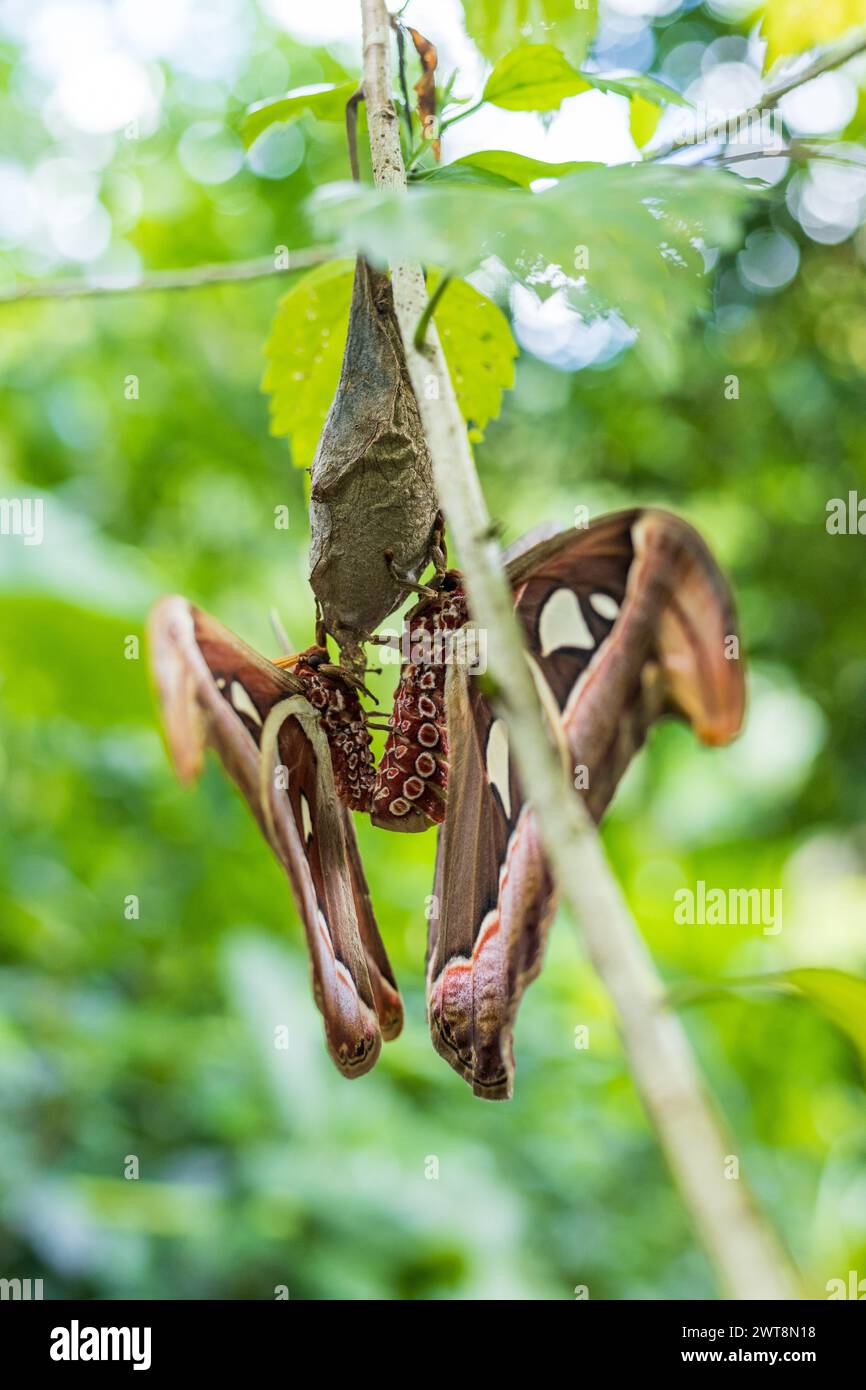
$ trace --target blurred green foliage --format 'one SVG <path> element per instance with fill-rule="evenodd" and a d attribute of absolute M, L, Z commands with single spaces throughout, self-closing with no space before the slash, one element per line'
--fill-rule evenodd
<path fill-rule="evenodd" d="M 407 1028 L 368 1077 L 347 1085 L 328 1062 L 310 992 L 301 930 L 285 882 L 232 788 L 212 762 L 195 792 L 177 789 L 158 734 L 142 646 L 146 608 L 163 591 L 186 593 L 266 653 L 275 649 L 266 615 L 274 603 L 298 645 L 312 639 L 304 475 L 268 428 L 262 353 L 283 283 L 1 308 L 0 494 L 45 499 L 45 543 L 0 536 L 0 1273 L 45 1279 L 46 1297 L 267 1298 L 282 1284 L 297 1298 L 568 1298 L 583 1284 L 592 1298 L 715 1297 L 713 1276 L 695 1243 L 633 1089 L 609 1007 L 564 914 L 554 927 L 544 974 L 523 1001 L 516 1034 L 517 1095 L 510 1105 L 483 1105 L 431 1050 L 423 1014 L 424 901 L 432 880 L 433 840 L 358 829 L 377 912 L 407 1003 Z M 826 501 L 866 487 L 866 301 L 863 235 L 835 247 L 810 244 L 778 198 L 753 210 L 750 231 L 779 226 L 801 246 L 798 278 L 776 296 L 749 290 L 733 254 L 718 267 L 715 316 L 692 327 L 676 382 L 662 392 L 633 352 L 573 375 L 523 354 L 514 389 L 478 451 L 479 471 L 508 541 L 534 524 L 643 501 L 671 506 L 698 524 L 733 578 L 751 676 L 751 713 L 744 737 L 727 751 L 700 750 L 683 727 L 661 727 L 626 779 L 604 831 L 608 851 L 668 983 L 818 967 L 866 969 L 866 659 L 863 641 L 863 537 L 827 534 Z M 782 1232 L 815 1296 L 852 1268 L 866 1273 L 866 1108 L 856 1048 L 801 999 L 743 993 L 693 1007 L 682 1015 L 732 1133 L 742 1173 Z M 124 235 L 150 268 L 256 255 L 311 241 L 303 203 L 316 184 L 346 176 L 339 128 L 296 122 L 303 155 L 287 177 L 269 181 L 245 167 L 223 184 L 197 184 L 177 159 L 178 141 L 203 110 L 235 129 L 246 105 L 290 86 L 347 80 L 350 64 L 259 26 L 235 82 L 212 88 L 165 68 L 164 122 L 146 140 L 117 140 L 104 177 L 107 203 L 133 180 L 142 197 Z M 700 878 L 715 886 L 783 888 L 784 928 L 677 926 L 673 893 Z M 23 83 L 11 81 L 0 109 L 2 146 L 35 161 L 45 146 Z M 695 13 L 670 21 L 660 42 L 695 33 Z M 499 7 L 479 4 L 496 58 Z M 273 1027 L 288 1024 L 291 1050 L 274 1050 Z M 395 674 L 387 666 L 375 689 L 387 703 Z M 272 525 L 278 505 L 291 509 L 288 533 Z M 130 1154 L 140 1161 L 139 1181 L 123 1177 Z M 589 1026 L 590 1048 L 575 1048 L 577 1026 Z M 704 15 L 701 42 L 721 31 Z"/>

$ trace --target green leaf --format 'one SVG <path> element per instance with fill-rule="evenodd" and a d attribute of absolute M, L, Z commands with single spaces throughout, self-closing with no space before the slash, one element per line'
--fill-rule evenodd
<path fill-rule="evenodd" d="M 522 45 L 505 55 L 495 66 L 488 79 L 482 95 L 483 100 L 508 110 L 549 112 L 558 109 L 564 99 L 588 90 L 590 85 L 555 46 L 548 44 Z"/>
<path fill-rule="evenodd" d="M 838 969 L 810 968 L 796 968 L 788 971 L 725 979 L 714 982 L 688 982 L 671 992 L 670 1002 L 677 1007 L 740 994 L 755 989 L 798 997 L 807 1001 L 849 1038 L 855 1047 L 866 1075 L 866 980 Z"/>
<path fill-rule="evenodd" d="M 676 90 L 645 74 L 633 74 L 616 79 L 598 78 L 590 76 L 589 80 L 600 90 L 626 96 L 630 102 L 629 122 L 631 134 L 638 148 L 643 149 L 652 138 L 658 126 L 664 107 L 670 104 L 687 107 L 692 104 Z"/>
<path fill-rule="evenodd" d="M 309 113 L 321 121 L 344 121 L 346 104 L 357 88 L 357 83 L 350 81 L 341 84 L 297 89 L 280 98 L 269 99 L 255 104 L 248 109 L 241 124 L 240 133 L 244 144 L 248 147 L 272 124 L 292 122 Z"/>
<path fill-rule="evenodd" d="M 630 102 L 629 122 L 631 135 L 640 150 L 649 143 L 657 128 L 662 112 L 659 106 L 640 95 L 635 95 Z"/>
<path fill-rule="evenodd" d="M 548 162 L 505 150 L 488 150 L 472 153 L 448 164 L 439 166 L 429 177 L 429 182 L 460 180 L 483 182 L 501 186 L 513 185 L 526 188 L 539 179 L 556 179 L 584 170 L 602 166 L 590 162 L 572 161 L 557 163 Z"/>
<path fill-rule="evenodd" d="M 807 999 L 841 1030 L 846 1033 L 858 1050 L 863 1067 L 866 1073 L 866 980 L 840 970 L 811 968 L 803 968 L 787 971 L 784 978 L 794 990 Z"/>
<path fill-rule="evenodd" d="M 790 0 L 764 0 L 764 28 L 768 42 L 767 62 L 769 66 L 782 56 L 795 54 L 815 46 L 828 43 L 843 36 L 850 29 L 864 22 L 863 0 L 797 0 L 796 5 Z"/>
<path fill-rule="evenodd" d="M 649 75 L 640 73 L 623 75 L 616 78 L 611 78 L 595 73 L 584 73 L 585 80 L 594 88 L 603 92 L 617 94 L 631 99 L 637 95 L 661 107 L 670 104 L 685 107 L 694 105 L 677 90 Z"/>
<path fill-rule="evenodd" d="M 303 276 L 280 300 L 265 349 L 268 362 L 261 388 L 270 394 L 271 435 L 289 438 L 294 466 L 309 468 L 338 382 L 346 337 L 354 262 L 350 260 L 330 261 Z"/>
<path fill-rule="evenodd" d="M 488 61 L 494 62 L 510 49 L 526 40 L 551 42 L 567 54 L 571 62 L 578 66 L 583 62 L 598 24 L 598 0 L 583 0 L 583 4 L 571 0 L 463 0 L 466 31 Z"/>
<path fill-rule="evenodd" d="M 465 280 L 456 279 L 448 285 L 434 312 L 434 319 L 440 336 L 462 414 L 469 427 L 470 440 L 480 443 L 486 425 L 500 413 L 503 392 L 512 388 L 514 383 L 514 362 L 518 352 L 508 321 L 497 305 Z M 442 276 L 437 271 L 428 274 L 428 290 L 432 295 Z"/>
<path fill-rule="evenodd" d="M 271 395 L 271 434 L 289 437 L 295 466 L 309 468 L 339 379 L 348 322 L 354 262 L 343 260 L 328 263 L 307 274 L 280 301 L 265 350 L 269 363 L 261 386 Z M 503 392 L 512 387 L 517 349 L 506 318 L 494 303 L 469 284 L 457 278 L 446 289 L 434 315 L 462 411 L 474 442 L 481 439 L 488 421 L 499 414 Z M 431 271 L 427 284 L 432 293 L 439 281 L 439 274 Z"/>
<path fill-rule="evenodd" d="M 648 164 L 591 169 L 562 178 L 555 186 L 540 192 L 457 183 L 418 186 L 405 192 L 340 187 L 322 190 L 312 199 L 311 213 L 319 236 L 336 241 L 345 251 L 359 251 L 378 264 L 417 259 L 460 275 L 474 269 L 488 256 L 496 256 L 526 287 L 560 286 L 569 303 L 587 317 L 616 311 L 639 331 L 638 345 L 646 363 L 659 381 L 670 380 L 677 365 L 677 335 L 707 299 L 705 264 L 698 238 L 714 246 L 731 247 L 739 241 L 741 221 L 753 192 L 741 179 L 721 171 Z"/>

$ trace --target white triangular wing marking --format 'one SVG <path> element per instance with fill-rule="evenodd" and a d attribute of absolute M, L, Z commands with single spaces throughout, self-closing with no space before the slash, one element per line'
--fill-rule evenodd
<path fill-rule="evenodd" d="M 260 715 L 247 691 L 239 681 L 233 679 L 230 690 L 230 694 L 232 705 L 238 713 L 245 714 L 255 723 L 261 727 L 262 720 Z"/>
<path fill-rule="evenodd" d="M 511 803 L 509 769 L 509 750 L 507 729 L 503 719 L 496 719 L 492 724 L 488 735 L 486 751 L 486 769 L 489 782 L 498 791 L 507 820 L 511 819 Z"/>
<path fill-rule="evenodd" d="M 590 650 L 595 647 L 595 643 L 582 612 L 579 599 L 571 588 L 562 587 L 555 590 L 546 601 L 540 615 L 538 634 L 542 657 L 546 657 L 556 650 L 566 647 Z"/>

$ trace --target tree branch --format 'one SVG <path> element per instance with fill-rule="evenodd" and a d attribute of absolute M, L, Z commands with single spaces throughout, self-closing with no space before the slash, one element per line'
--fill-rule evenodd
<path fill-rule="evenodd" d="M 130 284 L 94 283 L 84 279 L 69 277 L 0 287 L 0 304 L 33 300 L 61 299 L 134 293 L 147 291 L 192 289 L 219 284 L 241 283 L 272 276 L 289 274 L 318 265 L 332 258 L 335 253 L 332 247 L 312 247 L 284 253 L 282 257 L 274 255 L 238 262 L 219 262 L 194 267 L 145 273 Z"/>
<path fill-rule="evenodd" d="M 861 151 L 858 156 L 847 152 L 851 147 L 842 145 L 822 147 L 807 143 L 794 142 L 788 147 L 755 149 L 737 154 L 712 156 L 713 166 L 725 168 L 738 164 L 767 159 L 781 159 L 797 161 L 825 160 L 863 169 L 866 164 L 866 158 Z"/>
<path fill-rule="evenodd" d="M 681 1021 L 663 1005 L 663 985 L 608 864 L 588 816 L 547 737 L 496 542 L 434 322 L 430 322 L 422 351 L 414 347 L 415 330 L 427 303 L 423 274 L 417 263 L 392 266 L 394 300 L 410 374 L 430 446 L 438 492 L 465 572 L 473 613 L 488 635 L 489 667 L 499 691 L 523 783 L 532 802 L 542 841 L 560 890 L 582 925 L 588 952 L 615 1005 L 636 1083 L 699 1235 L 728 1293 L 741 1298 L 784 1299 L 798 1297 L 797 1281 L 773 1235 L 751 1203 L 742 1182 L 724 1177 L 730 1149 L 706 1095 Z M 379 187 L 405 188 L 405 175 L 391 90 L 388 16 L 383 0 L 360 0 L 363 26 L 364 80 L 374 177 Z"/>
<path fill-rule="evenodd" d="M 866 50 L 866 25 L 852 31 L 836 44 L 819 52 L 813 60 L 798 70 L 790 71 L 776 82 L 766 86 L 760 98 L 748 108 L 730 116 L 722 116 L 699 127 L 695 131 L 672 140 L 647 154 L 646 162 L 661 160 L 679 151 L 719 138 L 718 131 L 721 124 L 735 131 L 764 113 L 772 111 L 784 96 L 820 76 L 843 65 Z"/>

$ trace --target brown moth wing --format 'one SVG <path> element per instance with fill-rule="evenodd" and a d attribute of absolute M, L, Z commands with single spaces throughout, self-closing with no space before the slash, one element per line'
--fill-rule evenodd
<path fill-rule="evenodd" d="M 364 916 L 365 934 L 378 936 L 367 899 L 356 905 L 342 809 L 335 797 L 329 748 L 316 713 L 305 698 L 301 680 L 269 662 L 210 617 L 180 597 L 170 597 L 157 604 L 148 620 L 151 658 L 172 758 L 182 781 L 190 782 L 202 768 L 204 746 L 212 746 L 246 799 L 264 835 L 288 875 L 305 928 L 312 963 L 314 994 L 324 1016 L 328 1049 L 344 1076 L 360 1075 L 374 1066 L 381 1042 L 373 989 L 359 932 L 359 915 Z M 380 940 L 376 951 L 386 960 Z"/>
<path fill-rule="evenodd" d="M 361 939 L 364 949 L 382 1036 L 386 1042 L 396 1038 L 402 1030 L 404 1017 L 402 1001 L 390 962 L 378 930 L 358 845 L 353 816 L 348 807 L 342 806 L 341 811 L 350 878 Z"/>
<path fill-rule="evenodd" d="M 637 509 L 600 519 L 587 528 L 564 531 L 529 548 L 506 567 L 514 592 L 516 609 L 525 629 L 527 645 L 562 711 L 571 692 L 598 647 L 605 640 L 622 605 L 633 552 L 630 528 L 641 514 Z M 611 603 L 606 616 L 593 605 L 592 598 L 603 610 L 602 595 Z"/>
<path fill-rule="evenodd" d="M 738 731 L 744 711 L 744 687 L 740 662 L 728 659 L 727 640 L 736 634 L 732 606 L 725 582 L 701 538 L 682 520 L 658 510 L 635 509 L 542 541 L 509 564 L 518 612 L 525 626 L 530 653 L 562 715 L 563 734 L 576 767 L 585 769 L 589 780 L 583 793 L 594 819 L 600 819 L 622 775 L 655 720 L 670 712 L 686 716 L 705 743 L 725 743 Z M 448 814 L 439 838 L 434 895 L 440 917 L 431 921 L 428 963 L 428 1006 L 434 1045 L 482 1097 L 508 1098 L 513 1078 L 512 1028 L 521 993 L 540 970 L 546 930 L 554 909 L 553 891 L 533 821 L 510 763 L 504 727 L 491 756 L 490 731 L 495 721 L 474 679 L 454 670 L 446 687 L 450 758 Z M 507 785 L 508 815 L 499 789 Z"/>
<path fill-rule="evenodd" d="M 669 711 L 689 718 L 702 741 L 719 745 L 731 740 L 741 725 L 744 709 L 744 686 L 740 664 L 726 655 L 726 639 L 736 634 L 732 601 L 724 579 L 704 541 L 687 522 L 660 509 L 631 509 L 599 519 L 587 528 L 562 532 L 525 551 L 507 567 L 517 609 L 526 630 L 527 643 L 567 720 L 569 702 L 580 697 L 583 675 L 601 662 L 607 680 L 630 665 L 633 685 L 651 655 L 661 661 L 667 690 Z M 611 655 L 606 641 L 617 624 L 617 655 Z M 619 619 L 628 598 L 629 624 Z"/>
<path fill-rule="evenodd" d="M 297 846 L 309 871 L 313 892 L 312 913 L 308 910 L 309 894 L 305 894 L 303 917 L 313 969 L 314 996 L 324 1018 L 328 1049 L 341 1072 L 350 1077 L 368 1071 L 378 1057 L 381 1040 L 374 995 L 359 930 L 348 866 L 340 805 L 336 797 L 329 749 L 318 715 L 303 696 L 293 696 L 274 705 L 266 719 L 261 734 L 260 795 L 270 841 L 282 863 L 296 856 Z"/>
<path fill-rule="evenodd" d="M 540 969 L 545 931 L 551 914 L 552 893 L 548 871 L 509 756 L 504 723 L 493 714 L 476 681 L 457 664 L 449 668 L 446 683 L 447 717 L 451 750 L 447 815 L 439 834 L 428 947 L 428 1017 L 435 1049 L 468 1081 L 476 1095 L 490 1099 L 511 1098 L 514 1067 L 510 1032 L 522 992 Z"/>
<path fill-rule="evenodd" d="M 634 514 L 629 526 L 632 548 L 623 604 L 607 640 L 600 643 L 570 690 L 563 709 L 563 730 L 576 767 L 584 766 L 590 776 L 585 798 L 595 819 L 599 821 L 633 755 L 642 745 L 651 724 L 668 713 L 688 719 L 701 742 L 716 746 L 729 742 L 740 729 L 745 711 L 745 686 L 742 664 L 736 656 L 736 620 L 730 593 L 723 577 L 704 542 L 686 522 L 664 511 L 649 509 Z"/>

